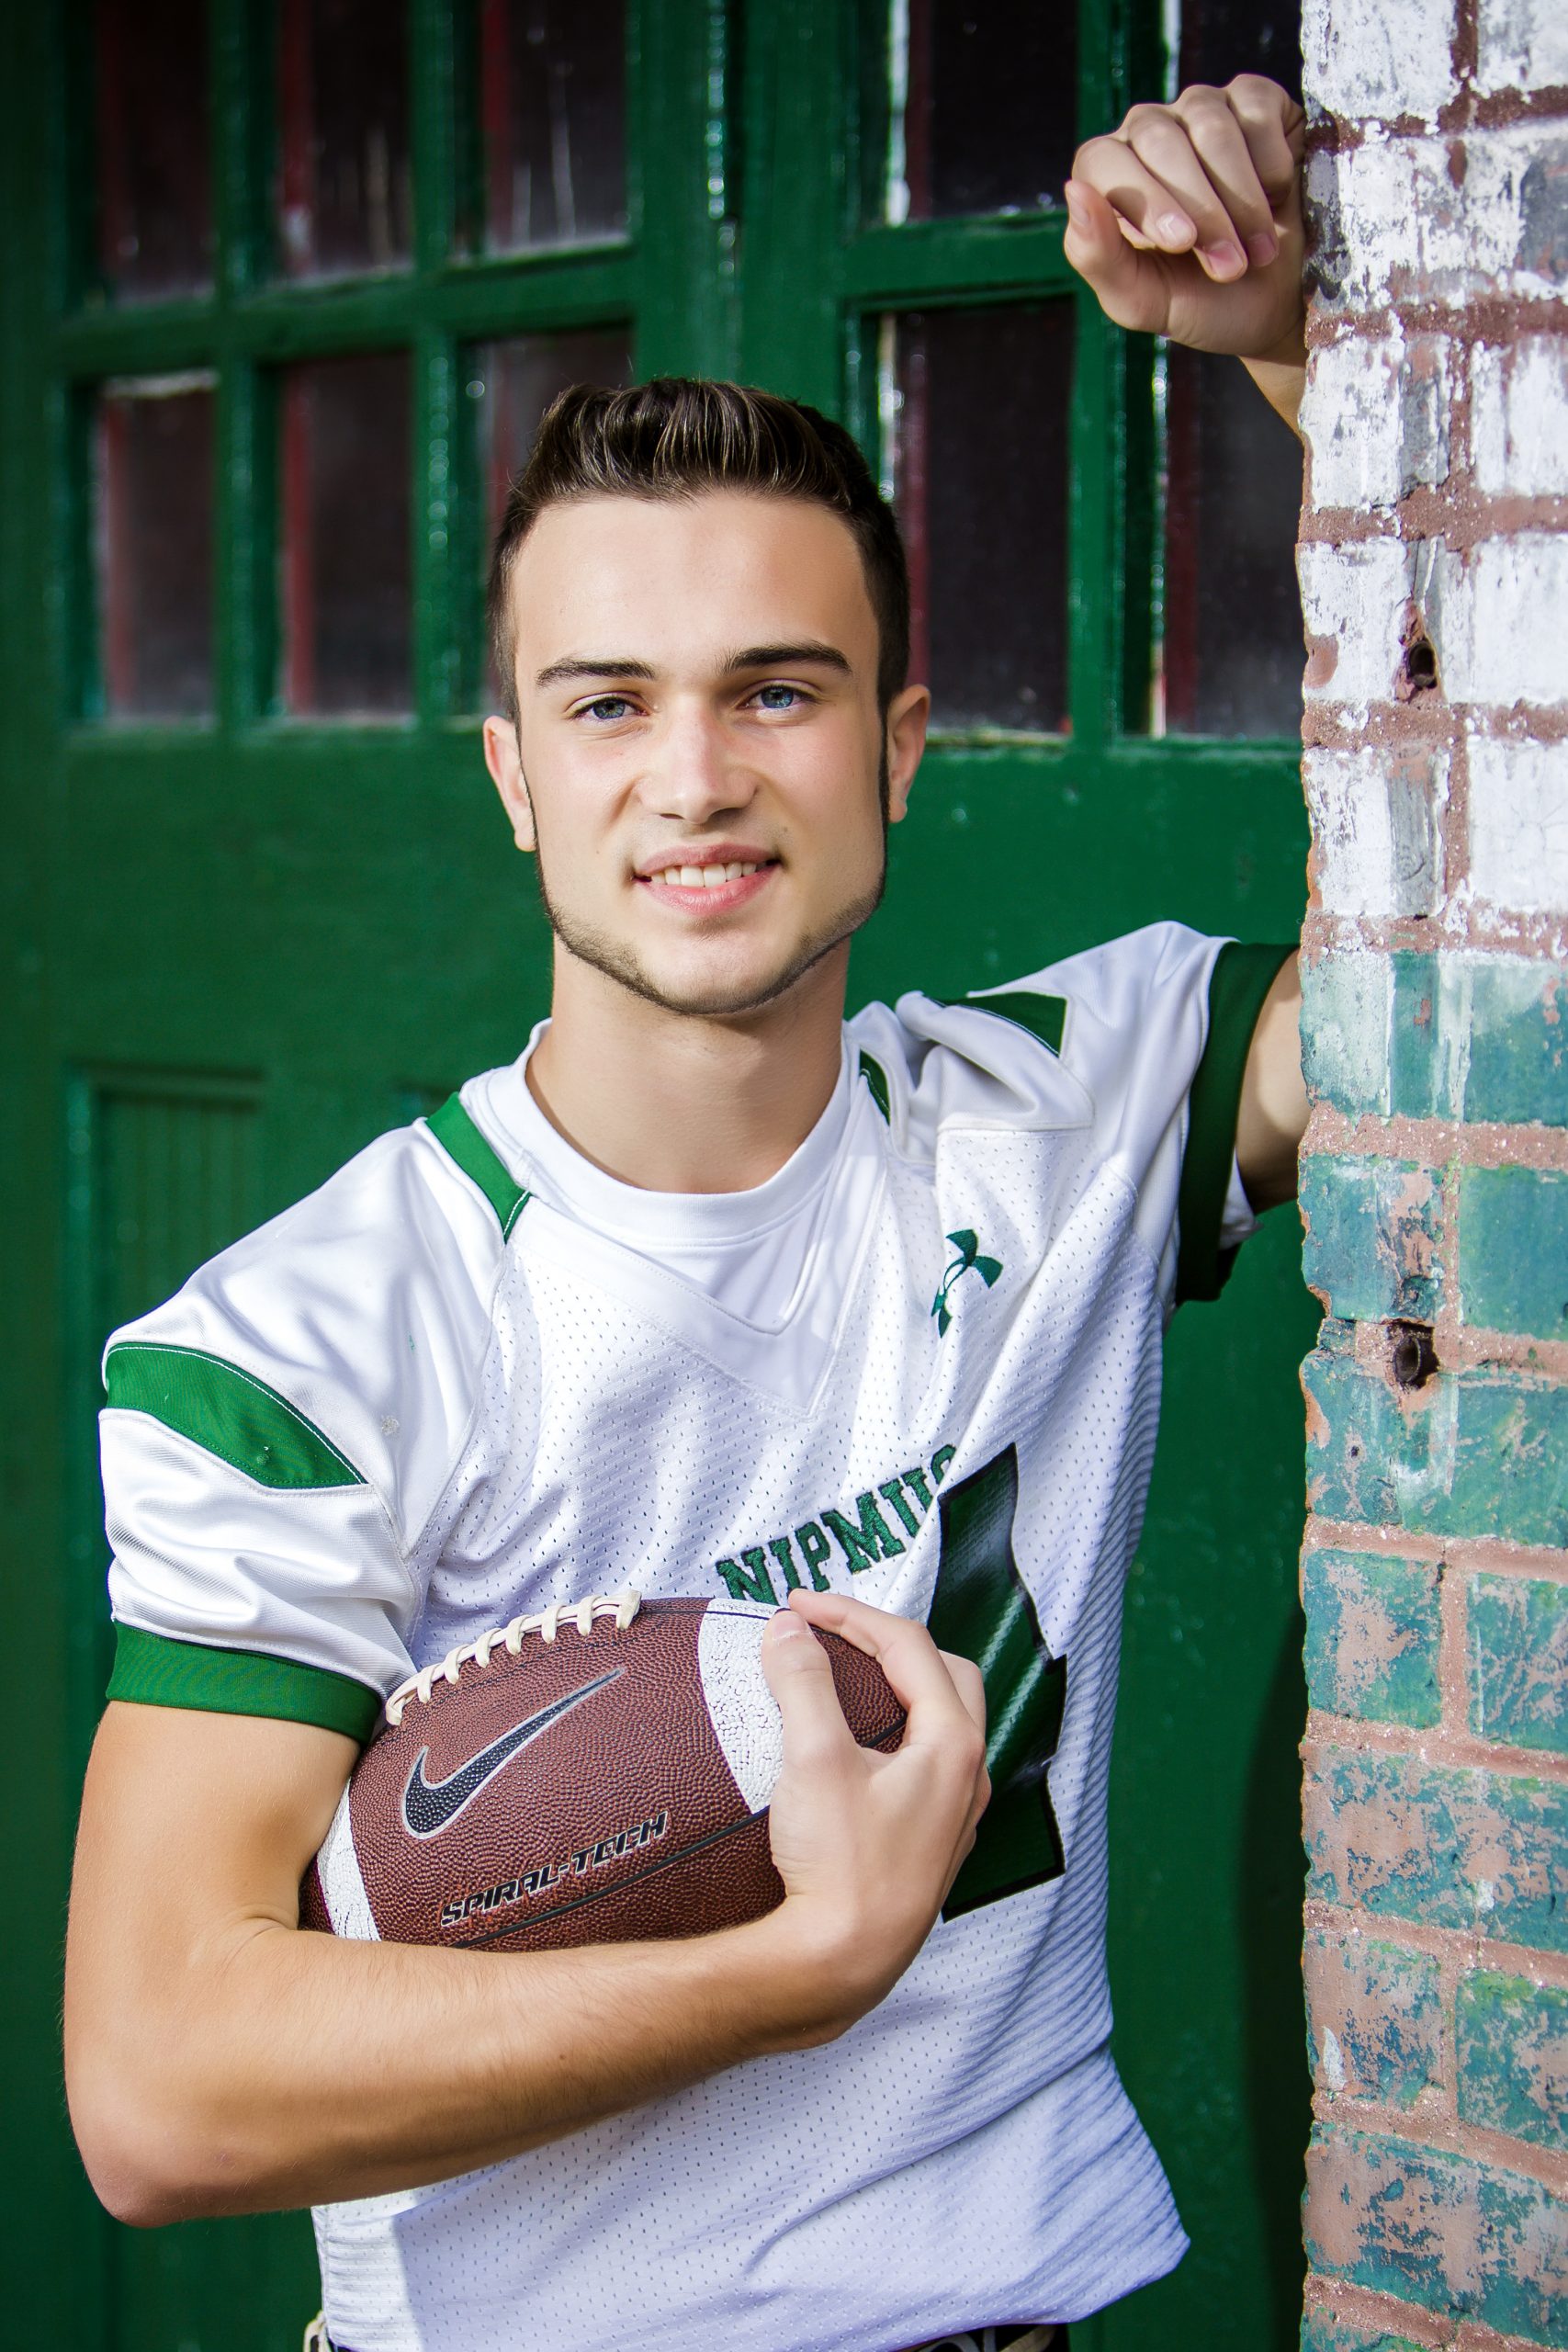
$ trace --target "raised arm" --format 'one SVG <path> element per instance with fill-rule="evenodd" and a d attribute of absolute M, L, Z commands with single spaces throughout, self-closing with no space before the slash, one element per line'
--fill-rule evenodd
<path fill-rule="evenodd" d="M 884 1996 L 918 1951 L 969 1847 L 987 1792 L 978 1672 L 936 1650 L 923 1628 L 835 1595 L 798 1595 L 765 1635 L 763 1660 L 784 1721 L 784 1769 L 774 1801 L 774 1846 L 787 1899 L 769 1918 L 711 1937 L 525 1955 L 479 1954 L 340 1939 L 298 1928 L 298 1883 L 326 1830 L 355 1751 L 343 1736 L 294 1723 L 139 1704 L 109 1707 L 88 1771 L 73 1898 L 66 1986 L 66 2075 L 73 2124 L 95 2188 L 116 2215 L 141 2225 L 375 2195 L 486 2165 L 676 2089 L 750 2057 L 830 2040 Z M 804 1625 L 810 1617 L 877 1655 L 909 1713 L 903 1747 L 887 1758 L 856 1748 L 839 1710 L 826 1655 Z"/>
<path fill-rule="evenodd" d="M 1303 111 L 1281 88 L 1259 75 L 1239 75 L 1223 89 L 1194 85 L 1171 103 L 1134 105 L 1115 131 L 1088 141 L 1077 152 L 1066 192 L 1069 216 L 1065 252 L 1115 323 L 1240 359 L 1271 405 L 1295 429 L 1304 375 L 1301 171 L 1304 140 Z"/>

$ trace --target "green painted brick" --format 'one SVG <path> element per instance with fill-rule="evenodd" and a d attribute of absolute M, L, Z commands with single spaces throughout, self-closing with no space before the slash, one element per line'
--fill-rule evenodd
<path fill-rule="evenodd" d="M 1367 2328 L 1325 2313 L 1311 2313 L 1304 2318 L 1301 2337 L 1301 2352 L 1420 2352 L 1420 2347 L 1408 2338 L 1395 2335 L 1379 2327 Z"/>
<path fill-rule="evenodd" d="M 1456 2000 L 1455 2023 L 1458 2111 L 1461 2120 L 1556 2149 L 1568 2148 L 1568 1990 L 1480 1970 L 1461 1980 Z"/>
<path fill-rule="evenodd" d="M 1524 1747 L 1568 1751 L 1568 1584 L 1542 1579 L 1477 1575 L 1472 1579 L 1467 1599 L 1471 1727 L 1483 1736 Z"/>
<path fill-rule="evenodd" d="M 1435 1563 L 1325 1548 L 1304 1555 L 1302 1587 L 1306 1614 L 1305 1662 L 1311 1704 L 1329 1712 L 1421 1726 L 1435 1724 L 1440 1718 L 1441 1702 L 1438 1675 L 1440 1632 L 1440 1566 Z"/>
<path fill-rule="evenodd" d="M 1427 1766 L 1418 1756 L 1351 1750 L 1330 1745 L 1310 1758 L 1305 1795 L 1305 1831 L 1313 1896 L 1388 1919 L 1477 1931 L 1487 1938 L 1545 1950 L 1568 1951 L 1568 1784 L 1476 1769 Z"/>
<path fill-rule="evenodd" d="M 1568 977 L 1551 962 L 1506 955 L 1404 953 L 1386 956 L 1358 951 L 1326 956 L 1303 969 L 1303 1046 L 1308 1082 L 1314 1095 L 1347 1112 L 1563 1126 L 1568 1124 Z"/>
<path fill-rule="evenodd" d="M 1443 2080 L 1442 2030 L 1443 2008 L 1439 1966 L 1432 1956 L 1352 1931 L 1308 1930 L 1304 1939 L 1304 1971 L 1309 2022 L 1309 2061 L 1317 2090 L 1325 2096 L 1375 2099 L 1385 2106 L 1410 2109 L 1423 2091 Z"/>
<path fill-rule="evenodd" d="M 1315 2130 L 1309 2152 L 1305 2235 L 1309 2260 L 1319 2272 L 1418 2304 L 1450 2320 L 1470 2320 L 1546 2346 L 1568 2343 L 1568 2210 L 1534 2178 L 1415 2142 L 1329 2127 Z"/>
<path fill-rule="evenodd" d="M 1409 1529 L 1434 1535 L 1492 1536 L 1523 1544 L 1557 1547 L 1568 1544 L 1568 1385 L 1515 1372 L 1439 1374 L 1420 1389 L 1402 1394 L 1386 1377 L 1357 1363 L 1332 1332 L 1303 1366 L 1309 1403 L 1308 1488 L 1312 1509 L 1323 1517 Z"/>
<path fill-rule="evenodd" d="M 1568 1338 L 1568 1170 L 1470 1167 L 1462 1171 L 1459 1227 L 1459 1275 L 1461 1314 L 1466 1323 L 1487 1329 L 1558 1340 Z"/>
<path fill-rule="evenodd" d="M 1437 1253 L 1440 1188 L 1432 1171 L 1407 1161 L 1318 1154 L 1303 1160 L 1299 1202 L 1305 1229 L 1303 1272 L 1333 1317 L 1351 1320 L 1403 1319 L 1431 1323 L 1442 1304 Z"/>

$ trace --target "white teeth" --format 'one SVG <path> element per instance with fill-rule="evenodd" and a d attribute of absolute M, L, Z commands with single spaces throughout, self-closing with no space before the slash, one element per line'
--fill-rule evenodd
<path fill-rule="evenodd" d="M 661 878 L 668 884 L 689 889 L 715 888 L 756 874 L 761 862 L 731 861 L 724 865 L 713 864 L 698 866 L 690 865 L 664 869 Z"/>

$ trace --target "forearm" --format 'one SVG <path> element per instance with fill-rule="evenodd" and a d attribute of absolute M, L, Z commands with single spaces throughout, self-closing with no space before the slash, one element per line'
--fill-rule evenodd
<path fill-rule="evenodd" d="M 472 1953 L 344 1940 L 265 1921 L 216 1934 L 155 1983 L 120 1980 L 115 2002 L 68 2000 L 68 2081 L 78 2135 L 98 2193 L 121 2217 L 147 2223 L 375 2195 L 487 2165 L 680 2088 L 747 2058 L 824 2037 L 825 2017 L 758 1996 L 798 1980 L 783 1958 L 788 1934 L 767 1921 L 706 1938 L 527 1955 Z"/>
<path fill-rule="evenodd" d="M 1298 323 L 1286 337 L 1265 353 L 1242 358 L 1242 364 L 1263 397 L 1297 436 L 1301 438 L 1300 411 L 1305 380 L 1305 349 L 1302 328 Z"/>

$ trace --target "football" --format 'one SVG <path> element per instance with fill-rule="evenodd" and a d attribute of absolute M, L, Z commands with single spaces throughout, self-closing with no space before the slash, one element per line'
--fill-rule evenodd
<path fill-rule="evenodd" d="M 723 1598 L 643 1600 L 629 1591 L 522 1617 L 424 1668 L 389 1698 L 384 1725 L 362 1755 L 301 1890 L 301 1925 L 347 1937 L 502 1951 L 702 1934 L 760 1917 L 784 1899 L 770 1854 L 767 1809 L 782 1761 L 782 1721 L 761 1667 L 761 1641 L 771 1610 Z M 906 1713 L 874 1660 L 838 1636 L 819 1632 L 849 1726 L 859 1744 L 886 1751 L 898 1746 Z"/>

